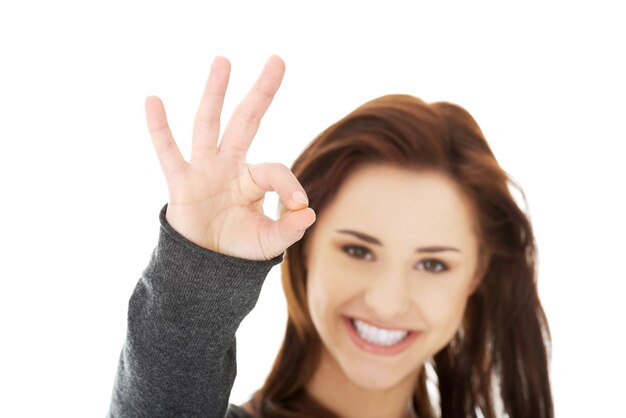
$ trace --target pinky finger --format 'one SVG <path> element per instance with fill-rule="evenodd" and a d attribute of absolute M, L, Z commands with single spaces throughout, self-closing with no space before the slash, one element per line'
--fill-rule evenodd
<path fill-rule="evenodd" d="M 172 173 L 182 170 L 186 167 L 186 163 L 174 139 L 168 124 L 163 103 L 157 96 L 147 96 L 145 103 L 145 108 L 148 127 L 153 144 L 155 150 L 165 177 L 168 179 Z"/>

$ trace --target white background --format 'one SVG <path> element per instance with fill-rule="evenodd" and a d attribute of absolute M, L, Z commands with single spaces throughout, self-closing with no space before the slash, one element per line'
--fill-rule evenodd
<path fill-rule="evenodd" d="M 365 101 L 387 93 L 409 93 L 429 101 L 446 100 L 465 106 L 479 122 L 502 166 L 521 184 L 526 194 L 540 252 L 540 292 L 553 332 L 552 378 L 558 417 L 615 416 L 622 414 L 626 347 L 623 323 L 626 317 L 625 286 L 624 124 L 626 83 L 624 13 L 616 6 L 598 2 L 505 6 L 494 3 L 419 5 L 415 2 L 168 2 L 154 1 L 4 2 L 0 5 L 0 416 L 103 416 L 106 412 L 125 330 L 128 300 L 157 240 L 159 211 L 167 199 L 166 187 L 145 125 L 144 100 L 148 94 L 163 98 L 174 135 L 188 157 L 193 117 L 214 55 L 229 57 L 233 72 L 223 114 L 226 119 L 256 78 L 267 58 L 276 52 L 288 66 L 282 86 L 249 152 L 250 163 L 273 161 L 289 165 L 317 133 Z M 256 309 L 243 323 L 238 334 L 239 374 L 231 396 L 234 403 L 241 403 L 262 384 L 282 337 L 286 311 L 277 268 L 272 269 Z"/>

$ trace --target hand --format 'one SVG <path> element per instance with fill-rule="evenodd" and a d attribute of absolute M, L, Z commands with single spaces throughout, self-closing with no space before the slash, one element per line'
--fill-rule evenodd
<path fill-rule="evenodd" d="M 166 215 L 167 222 L 184 237 L 202 247 L 234 257 L 258 260 L 269 260 L 284 252 L 286 248 L 301 238 L 306 230 L 315 220 L 315 213 L 308 205 L 305 191 L 291 171 L 283 164 L 269 163 L 250 165 L 246 163 L 246 153 L 263 117 L 280 85 L 285 69 L 284 63 L 278 56 L 271 56 L 253 87 L 234 112 L 225 129 L 219 144 L 220 116 L 230 72 L 230 63 L 226 58 L 217 57 L 214 62 L 195 119 L 192 140 L 192 152 L 190 162 L 185 161 L 170 131 L 162 101 L 156 96 L 147 97 L 145 104 L 148 127 L 168 187 L 169 199 Z M 287 210 L 277 221 L 265 216 L 263 212 L 264 194 L 274 190 Z"/>

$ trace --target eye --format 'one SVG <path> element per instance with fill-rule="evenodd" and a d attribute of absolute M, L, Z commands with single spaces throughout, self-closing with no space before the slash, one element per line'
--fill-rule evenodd
<path fill-rule="evenodd" d="M 433 273 L 440 273 L 449 269 L 446 264 L 438 260 L 434 259 L 426 259 L 419 263 L 418 264 L 418 270 L 422 270 L 427 271 Z"/>
<path fill-rule="evenodd" d="M 367 248 L 360 246 L 351 245 L 347 245 L 343 247 L 342 246 L 342 250 L 351 257 L 364 260 L 369 260 L 373 259 L 373 255 Z"/>

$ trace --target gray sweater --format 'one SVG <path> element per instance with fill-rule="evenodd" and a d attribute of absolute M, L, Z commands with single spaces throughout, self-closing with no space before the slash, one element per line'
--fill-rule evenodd
<path fill-rule="evenodd" d="M 109 411 L 109 417 L 197 417 L 236 418 L 248 416 L 243 410 L 229 403 L 229 397 L 236 373 L 236 346 L 235 333 L 242 320 L 255 306 L 264 280 L 271 268 L 282 261 L 283 254 L 269 261 L 258 261 L 232 257 L 203 248 L 184 238 L 166 222 L 166 204 L 159 213 L 161 226 L 158 243 L 129 300 L 127 334 L 121 353 Z"/>

